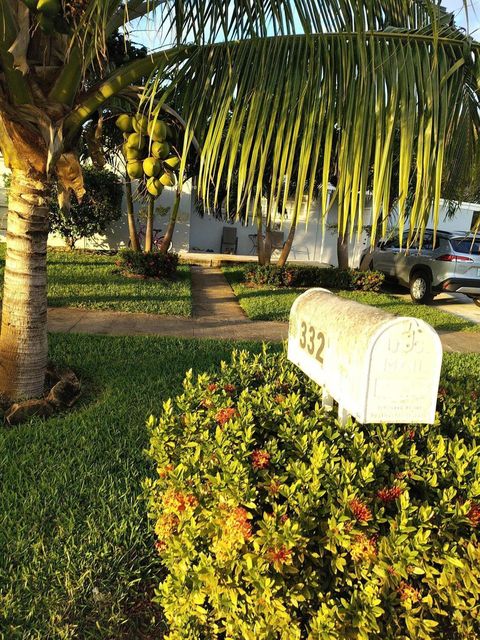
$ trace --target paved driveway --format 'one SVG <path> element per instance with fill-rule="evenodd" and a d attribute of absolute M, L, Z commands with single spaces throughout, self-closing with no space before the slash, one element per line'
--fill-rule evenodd
<path fill-rule="evenodd" d="M 432 306 L 436 308 L 459 316 L 475 323 L 480 323 L 480 308 L 469 298 L 463 294 L 451 293 L 442 293 L 435 296 Z M 402 299 L 407 302 L 411 302 L 410 294 L 406 290 L 395 283 L 387 282 L 384 286 L 384 291 Z"/>
<path fill-rule="evenodd" d="M 470 298 L 462 294 L 452 293 L 442 293 L 435 297 L 432 306 L 444 311 L 458 315 L 474 323 L 480 323 L 480 307 L 475 304 Z"/>

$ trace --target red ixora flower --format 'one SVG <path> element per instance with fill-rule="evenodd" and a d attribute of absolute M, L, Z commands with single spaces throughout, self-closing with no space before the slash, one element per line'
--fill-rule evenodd
<path fill-rule="evenodd" d="M 402 581 L 398 588 L 398 593 L 400 597 L 401 602 L 409 601 L 412 603 L 418 602 L 421 598 L 420 592 L 407 582 Z"/>
<path fill-rule="evenodd" d="M 377 492 L 377 496 L 381 501 L 386 503 L 393 502 L 403 493 L 403 488 L 396 486 L 395 487 L 387 488 L 386 487 L 382 489 Z"/>
<path fill-rule="evenodd" d="M 270 461 L 270 455 L 267 451 L 263 450 L 257 450 L 252 451 L 251 457 L 252 463 L 252 467 L 256 470 L 265 469 L 269 467 Z"/>
<path fill-rule="evenodd" d="M 198 504 L 197 498 L 191 494 L 187 494 L 180 491 L 170 490 L 163 497 L 163 502 L 164 506 L 174 512 L 180 513 L 184 512 L 187 508 L 195 509 Z"/>
<path fill-rule="evenodd" d="M 216 421 L 221 425 L 225 424 L 231 419 L 238 415 L 238 413 L 236 409 L 232 407 L 228 407 L 219 410 L 216 415 Z"/>
<path fill-rule="evenodd" d="M 252 536 L 252 527 L 248 518 L 248 512 L 245 508 L 241 507 L 236 507 L 232 509 L 226 521 L 226 526 L 227 530 L 230 526 L 232 526 L 241 533 L 245 540 L 249 540 Z"/>
<path fill-rule="evenodd" d="M 235 385 L 231 384 L 225 384 L 223 388 L 225 392 L 229 393 L 230 394 L 236 391 L 236 389 Z"/>
<path fill-rule="evenodd" d="M 350 509 L 356 520 L 362 522 L 366 522 L 372 520 L 372 513 L 368 507 L 361 501 L 357 499 L 352 499 L 348 505 Z"/>
<path fill-rule="evenodd" d="M 266 556 L 267 560 L 272 564 L 280 564 L 278 565 L 289 563 L 291 563 L 292 551 L 283 545 L 280 547 L 274 547 L 267 550 Z"/>
<path fill-rule="evenodd" d="M 472 501 L 470 509 L 468 513 L 467 512 L 467 517 L 473 527 L 477 527 L 480 523 L 480 505 L 477 503 Z"/>
<path fill-rule="evenodd" d="M 164 478 L 168 476 L 173 470 L 173 465 L 171 464 L 167 464 L 162 468 L 158 470 L 158 473 L 160 478 Z"/>

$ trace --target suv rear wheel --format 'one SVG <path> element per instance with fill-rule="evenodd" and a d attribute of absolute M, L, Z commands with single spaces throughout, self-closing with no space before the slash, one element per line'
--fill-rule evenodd
<path fill-rule="evenodd" d="M 434 297 L 432 290 L 432 278 L 430 274 L 425 271 L 413 273 L 410 277 L 409 285 L 411 298 L 414 304 L 427 304 L 431 303 Z"/>

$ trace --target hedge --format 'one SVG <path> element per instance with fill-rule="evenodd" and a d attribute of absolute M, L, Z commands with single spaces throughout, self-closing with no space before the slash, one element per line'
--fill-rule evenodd
<path fill-rule="evenodd" d="M 361 425 L 351 421 L 342 426 L 320 407 L 321 390 L 288 362 L 284 354 L 264 353 L 258 356 L 236 351 L 217 375 L 186 376 L 182 394 L 164 403 L 162 415 L 149 421 L 151 436 L 149 455 L 156 465 L 156 479 L 146 479 L 145 492 L 165 575 L 159 575 L 158 601 L 163 606 L 169 627 L 168 640 L 260 640 L 417 639 L 466 640 L 480 637 L 480 551 L 477 532 L 480 521 L 480 405 L 474 381 L 459 383 L 444 376 L 438 399 L 438 419 L 434 425 Z"/>
<path fill-rule="evenodd" d="M 245 269 L 245 282 L 258 285 L 268 285 L 278 287 L 321 287 L 339 290 L 351 290 L 378 291 L 384 280 L 384 274 L 376 271 L 363 271 L 352 269 L 344 270 L 336 268 L 325 268 L 313 266 L 300 266 L 288 264 L 284 267 L 255 265 Z"/>

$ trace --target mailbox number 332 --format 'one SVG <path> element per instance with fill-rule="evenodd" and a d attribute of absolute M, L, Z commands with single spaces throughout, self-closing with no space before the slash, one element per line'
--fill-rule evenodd
<path fill-rule="evenodd" d="M 306 350 L 309 354 L 314 356 L 319 363 L 323 365 L 323 358 L 322 354 L 325 346 L 325 335 L 321 332 L 317 332 L 315 328 L 304 321 L 301 324 L 300 347 Z"/>

